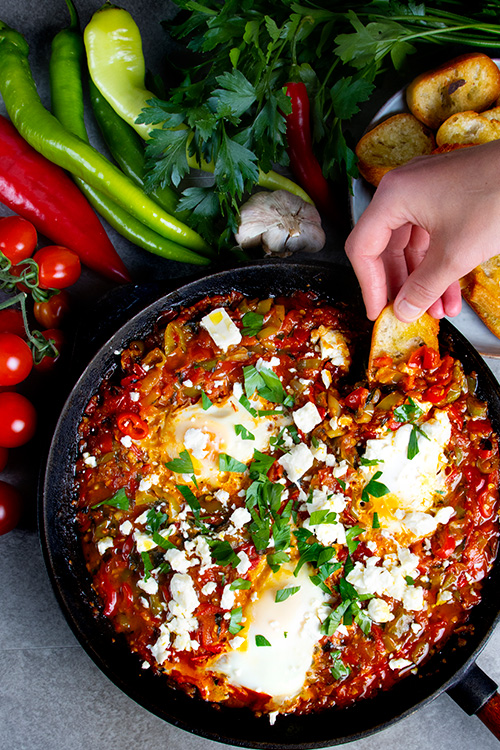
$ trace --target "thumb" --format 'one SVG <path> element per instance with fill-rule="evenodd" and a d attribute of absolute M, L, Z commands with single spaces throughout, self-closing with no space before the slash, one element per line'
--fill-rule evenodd
<path fill-rule="evenodd" d="M 411 322 L 417 319 L 434 304 L 457 279 L 454 269 L 450 263 L 443 263 L 437 264 L 433 258 L 432 247 L 428 252 L 420 264 L 408 277 L 399 291 L 394 302 L 394 310 L 397 317 L 404 322 Z"/>

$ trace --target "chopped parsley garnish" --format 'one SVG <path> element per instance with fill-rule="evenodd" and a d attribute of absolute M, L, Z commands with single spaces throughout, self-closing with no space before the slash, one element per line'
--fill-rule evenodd
<path fill-rule="evenodd" d="M 343 661 L 341 657 L 341 650 L 336 650 L 331 652 L 332 662 L 331 673 L 335 680 L 342 680 L 348 677 L 351 671 L 349 667 Z"/>
<path fill-rule="evenodd" d="M 236 578 L 230 585 L 230 590 L 246 590 L 250 589 L 251 585 L 251 581 L 241 578 Z"/>
<path fill-rule="evenodd" d="M 153 565 L 149 554 L 145 551 L 141 552 L 141 557 L 143 562 L 144 568 L 144 574 L 145 572 L 144 580 L 147 581 L 150 577 L 150 573 L 153 568 Z"/>
<path fill-rule="evenodd" d="M 311 525 L 330 524 L 333 524 L 337 522 L 337 513 L 333 511 L 329 511 L 328 509 L 322 509 L 324 510 L 313 511 L 310 515 L 309 521 Z"/>
<path fill-rule="evenodd" d="M 236 473 L 241 473 L 246 472 L 247 468 L 246 464 L 222 452 L 219 456 L 219 470 L 222 471 Z"/>
<path fill-rule="evenodd" d="M 251 471 L 251 476 L 256 477 L 246 491 L 246 507 L 252 517 L 252 522 L 249 527 L 253 542 L 257 550 L 262 551 L 268 547 L 272 532 L 276 554 L 285 550 L 290 546 L 290 528 L 289 523 L 292 507 L 291 501 L 282 509 L 282 499 L 283 485 L 271 482 L 263 472 Z M 273 564 L 278 565 L 276 559 Z M 255 464 L 250 464 L 252 469 Z"/>
<path fill-rule="evenodd" d="M 213 404 L 213 403 L 208 396 L 204 390 L 202 390 L 201 395 L 202 403 L 202 407 L 205 411 L 209 409 Z"/>
<path fill-rule="evenodd" d="M 243 327 L 242 328 L 242 334 L 245 336 L 256 336 L 261 330 L 263 325 L 264 315 L 251 311 L 249 311 L 243 315 L 242 320 Z"/>
<path fill-rule="evenodd" d="M 380 524 L 378 514 L 377 512 L 374 512 L 372 522 L 372 527 L 373 529 L 377 529 L 380 528 Z"/>
<path fill-rule="evenodd" d="M 271 643 L 262 635 L 258 634 L 255 637 L 255 643 L 257 647 L 270 647 Z"/>
<path fill-rule="evenodd" d="M 358 526 L 347 528 L 346 533 L 346 541 L 348 549 L 349 555 L 352 555 L 356 550 L 360 542 L 357 538 L 364 530 L 362 527 Z"/>
<path fill-rule="evenodd" d="M 267 475 L 271 467 L 275 461 L 274 457 L 263 453 L 255 449 L 253 456 L 253 460 L 249 467 L 251 477 L 254 478 L 261 474 Z"/>
<path fill-rule="evenodd" d="M 189 506 L 192 512 L 197 526 L 203 529 L 204 531 L 208 531 L 207 527 L 203 523 L 200 518 L 201 507 L 198 499 L 187 485 L 175 485 Z"/>
<path fill-rule="evenodd" d="M 385 461 L 382 459 L 367 459 L 364 457 L 360 457 L 359 461 L 360 465 L 367 466 L 372 466 L 380 464 L 378 463 L 382 463 Z"/>
<path fill-rule="evenodd" d="M 367 503 L 369 502 L 369 496 L 379 498 L 385 495 L 390 493 L 390 491 L 386 485 L 378 481 L 379 477 L 383 475 L 381 471 L 377 471 L 365 486 L 362 492 L 361 501 Z"/>
<path fill-rule="evenodd" d="M 230 634 L 235 635 L 242 630 L 244 626 L 241 625 L 242 615 L 242 607 L 239 607 L 232 610 L 230 614 L 229 631 Z"/>
<path fill-rule="evenodd" d="M 300 590 L 301 586 L 297 586 L 293 587 L 288 587 L 277 591 L 275 597 L 275 603 L 279 603 L 284 601 L 295 594 Z"/>
<path fill-rule="evenodd" d="M 410 422 L 410 423 L 414 422 L 426 412 L 409 396 L 408 402 L 398 407 L 393 410 L 393 415 L 396 421 L 403 423 Z"/>
<path fill-rule="evenodd" d="M 288 553 L 283 551 L 279 552 L 271 553 L 267 555 L 267 562 L 269 566 L 274 573 L 279 571 L 281 565 L 286 563 L 290 561 L 290 557 Z"/>
<path fill-rule="evenodd" d="M 417 425 L 413 424 L 410 436 L 409 441 L 407 452 L 407 458 L 411 460 L 419 453 L 418 438 L 419 433 L 428 440 L 430 440 L 429 436 Z"/>
<path fill-rule="evenodd" d="M 263 367 L 259 371 L 252 365 L 243 367 L 244 385 L 246 395 L 249 398 L 257 391 L 259 395 L 271 402 L 282 404 L 287 397 L 282 384 L 278 376 L 273 371 Z"/>
<path fill-rule="evenodd" d="M 194 474 L 194 469 L 191 457 L 187 450 L 183 450 L 179 455 L 179 457 L 165 463 L 166 468 L 176 473 L 185 474 Z"/>
<path fill-rule="evenodd" d="M 244 408 L 254 417 L 256 417 L 258 413 L 256 409 L 252 406 L 248 398 L 244 393 L 240 398 L 239 401 Z"/>
<path fill-rule="evenodd" d="M 129 510 L 130 504 L 124 488 L 121 488 L 110 497 L 92 506 L 93 509 L 99 507 L 103 505 L 108 505 L 117 508 L 121 510 Z"/>
<path fill-rule="evenodd" d="M 231 565 L 234 569 L 242 561 L 234 551 L 231 545 L 228 541 L 211 540 L 207 538 L 207 541 L 210 547 L 211 555 L 214 560 L 218 565 L 222 566 Z"/>
<path fill-rule="evenodd" d="M 415 581 L 414 580 L 411 576 L 407 575 L 406 577 L 405 575 L 405 580 L 408 585 L 415 585 Z"/>
<path fill-rule="evenodd" d="M 255 436 L 246 428 L 242 424 L 239 424 L 235 425 L 235 431 L 236 435 L 240 436 L 244 440 L 255 440 Z"/>
<path fill-rule="evenodd" d="M 150 508 L 147 514 L 146 520 L 145 529 L 152 537 L 154 542 L 159 546 L 165 549 L 175 548 L 175 545 L 171 542 L 159 532 L 160 527 L 168 520 L 167 514 L 155 510 L 155 508 Z"/>

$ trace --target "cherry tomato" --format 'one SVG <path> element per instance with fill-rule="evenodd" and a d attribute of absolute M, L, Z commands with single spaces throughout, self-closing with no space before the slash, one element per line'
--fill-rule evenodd
<path fill-rule="evenodd" d="M 54 245 L 47 246 L 37 251 L 34 256 L 34 260 L 38 263 L 39 269 L 39 287 L 46 289 L 53 288 L 58 289 L 62 289 L 75 283 L 79 277 L 81 272 L 81 267 L 80 260 L 77 254 L 71 250 L 61 246 Z"/>
<path fill-rule="evenodd" d="M 9 216 L 0 220 L 0 251 L 14 264 L 16 264 L 32 255 L 37 243 L 37 233 L 35 227 L 27 220 L 21 217 L 15 216 Z"/>
<path fill-rule="evenodd" d="M 17 526 L 21 516 L 22 506 L 22 498 L 18 491 L 12 486 L 4 481 L 0 480 L 0 535 L 7 533 Z"/>
<path fill-rule="evenodd" d="M 27 338 L 21 311 L 11 307 L 0 310 L 0 332 L 2 333 L 7 332 L 15 334 L 23 339 Z"/>
<path fill-rule="evenodd" d="M 48 329 L 41 332 L 45 339 L 49 340 L 50 339 L 54 341 L 54 344 L 59 353 L 56 357 L 45 355 L 42 360 L 34 365 L 35 369 L 39 372 L 48 372 L 52 370 L 59 359 L 62 348 L 64 344 L 64 335 L 60 329 Z"/>
<path fill-rule="evenodd" d="M 37 322 L 45 328 L 59 328 L 70 308 L 70 296 L 64 289 L 57 294 L 54 294 L 50 299 L 45 302 L 38 302 L 34 304 L 34 316 Z"/>
<path fill-rule="evenodd" d="M 33 406 L 29 400 L 21 394 L 9 391 L 0 393 L 0 446 L 8 448 L 18 447 L 25 444 L 33 437 L 36 426 L 36 412 Z"/>
<path fill-rule="evenodd" d="M 11 386 L 21 382 L 28 376 L 32 368 L 33 362 L 31 351 L 27 343 L 20 337 L 12 333 L 0 333 L 0 385 L 6 386 Z"/>
<path fill-rule="evenodd" d="M 8 449 L 3 447 L 0 447 L 0 471 L 4 470 L 7 464 L 8 460 Z"/>

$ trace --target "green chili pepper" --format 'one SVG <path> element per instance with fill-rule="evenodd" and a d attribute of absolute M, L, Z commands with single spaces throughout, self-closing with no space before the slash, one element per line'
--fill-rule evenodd
<path fill-rule="evenodd" d="M 152 125 L 137 123 L 138 117 L 154 96 L 145 86 L 145 65 L 140 32 L 130 13 L 107 2 L 103 7 L 94 14 L 84 31 L 84 40 L 90 74 L 96 86 L 114 110 L 147 141 Z M 258 185 L 271 190 L 285 189 L 309 203 L 313 202 L 304 190 L 293 181 L 273 171 L 265 173 L 259 168 Z M 213 173 L 216 164 L 203 160 L 199 161 L 187 152 L 187 162 L 190 167 Z M 188 128 L 183 123 L 178 128 Z"/>
<path fill-rule="evenodd" d="M 82 139 L 85 143 L 89 143 L 84 121 L 84 110 L 81 71 L 84 54 L 83 41 L 78 29 L 78 19 L 71 0 L 66 0 L 71 16 L 70 27 L 61 31 L 54 37 L 50 62 L 50 84 L 53 113 L 67 130 Z M 74 176 L 75 182 L 94 208 L 105 218 L 116 231 L 137 245 L 160 256 L 177 261 L 198 264 L 208 264 L 209 260 L 159 235 L 136 219 L 101 192 L 89 185 L 79 177 Z"/>
<path fill-rule="evenodd" d="M 129 126 L 127 122 L 118 115 L 99 91 L 90 77 L 89 82 L 90 99 L 95 118 L 105 142 L 111 154 L 124 173 L 140 187 L 144 190 L 145 157 L 143 143 L 134 129 Z M 166 185 L 147 194 L 169 213 L 185 222 L 190 212 L 177 210 L 178 196 L 175 190 Z"/>
<path fill-rule="evenodd" d="M 0 91 L 10 118 L 17 130 L 30 145 L 47 158 L 102 192 L 139 220 L 161 235 L 195 251 L 210 253 L 211 249 L 197 233 L 165 212 L 118 169 L 92 147 L 65 129 L 57 119 L 43 107 L 32 76 L 28 61 L 29 47 L 23 36 L 0 20 Z"/>

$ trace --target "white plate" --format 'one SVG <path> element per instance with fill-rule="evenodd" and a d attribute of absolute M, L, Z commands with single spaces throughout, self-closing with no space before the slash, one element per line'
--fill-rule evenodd
<path fill-rule="evenodd" d="M 448 318 L 453 325 L 464 335 L 482 355 L 496 358 L 500 358 L 500 341 L 482 322 L 473 310 L 463 301 L 461 314 L 453 318 Z M 370 202 L 375 189 L 368 183 L 363 178 L 352 180 L 352 193 L 349 197 L 352 225 L 356 223 Z M 400 89 L 379 109 L 367 128 L 369 130 L 381 121 L 394 114 L 409 111 L 406 104 L 405 89 Z M 500 67 L 500 60 L 495 59 L 495 63 Z"/>

